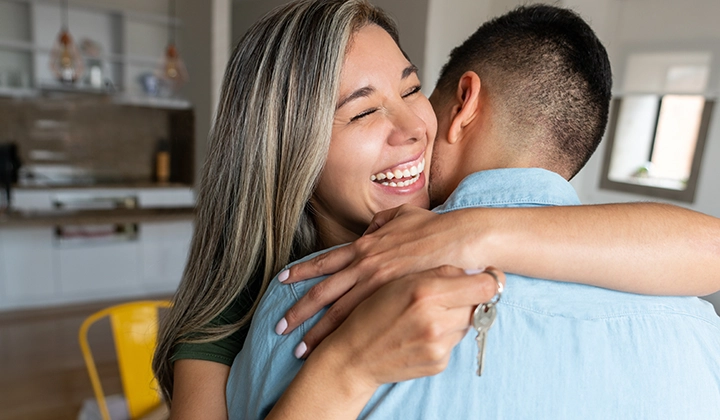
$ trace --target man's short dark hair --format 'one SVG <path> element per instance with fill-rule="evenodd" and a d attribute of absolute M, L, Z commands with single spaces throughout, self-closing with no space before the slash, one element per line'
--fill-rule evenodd
<path fill-rule="evenodd" d="M 591 28 L 581 17 L 571 10 L 545 5 L 533 5 L 520 7 L 483 25 L 461 45 L 452 51 L 448 62 L 443 68 L 437 85 L 441 98 L 455 94 L 460 77 L 467 71 L 475 71 L 480 77 L 482 86 L 502 109 L 505 121 L 517 129 L 529 128 L 544 130 L 546 139 L 542 144 L 525 145 L 541 153 L 570 177 L 574 176 L 585 164 L 601 141 L 607 123 L 612 84 L 612 74 L 607 52 Z"/>

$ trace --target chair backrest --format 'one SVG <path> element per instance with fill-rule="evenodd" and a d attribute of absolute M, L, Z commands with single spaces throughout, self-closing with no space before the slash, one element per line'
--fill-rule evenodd
<path fill-rule="evenodd" d="M 80 345 L 100 410 L 104 420 L 111 420 L 98 373 L 87 339 L 87 332 L 91 325 L 105 317 L 109 317 L 112 329 L 121 380 L 131 419 L 139 418 L 156 408 L 161 402 L 158 386 L 151 368 L 152 359 L 157 340 L 158 326 L 158 309 L 170 307 L 170 301 L 138 301 L 113 306 L 97 312 L 89 316 L 80 327 L 79 336 Z"/>

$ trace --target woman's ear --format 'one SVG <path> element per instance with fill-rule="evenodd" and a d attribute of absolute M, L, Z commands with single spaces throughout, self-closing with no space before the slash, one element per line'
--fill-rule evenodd
<path fill-rule="evenodd" d="M 477 117 L 480 110 L 481 100 L 480 92 L 481 88 L 481 81 L 476 72 L 468 71 L 463 74 L 458 82 L 456 93 L 453 99 L 454 103 L 451 112 L 451 121 L 448 133 L 447 141 L 452 144 L 456 143 L 462 139 L 465 128 Z"/>

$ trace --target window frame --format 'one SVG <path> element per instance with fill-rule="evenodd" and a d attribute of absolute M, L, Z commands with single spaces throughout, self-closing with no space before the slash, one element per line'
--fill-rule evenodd
<path fill-rule="evenodd" d="M 609 174 L 618 122 L 623 96 L 615 96 L 611 104 L 605 151 L 604 152 L 600 182 L 601 189 L 635 194 L 664 199 L 674 200 L 689 203 L 693 203 L 695 199 L 697 184 L 701 168 L 703 154 L 716 100 L 706 97 L 697 138 L 690 175 L 684 190 L 677 190 L 647 185 L 642 185 L 610 180 Z M 656 131 L 658 121 L 654 124 Z M 652 140 L 654 146 L 655 138 Z"/>

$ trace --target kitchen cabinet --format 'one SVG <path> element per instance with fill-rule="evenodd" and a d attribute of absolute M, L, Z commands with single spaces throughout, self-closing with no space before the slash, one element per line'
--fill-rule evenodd
<path fill-rule="evenodd" d="M 3 298 L 0 305 L 11 306 L 16 302 L 30 303 L 34 302 L 41 303 L 51 301 L 58 291 L 54 270 L 53 234 L 51 229 L 43 228 L 11 228 L 0 230 L 0 251 L 2 263 L 0 270 L 4 275 L 4 282 L 2 286 Z"/>
<path fill-rule="evenodd" d="M 125 298 L 140 298 L 173 293 L 181 280 L 193 231 L 193 209 L 195 202 L 193 191 L 188 187 L 170 188 L 90 188 L 30 189 L 14 191 L 19 219 L 10 217 L 0 218 L 0 311 L 43 306 Z M 126 209 L 111 209 L 108 203 L 122 203 L 129 199 L 133 205 Z M 102 209 L 80 210 L 72 208 L 87 202 Z M 56 203 L 63 203 L 59 210 Z"/>
<path fill-rule="evenodd" d="M 53 253 L 55 258 L 57 269 L 56 277 L 59 285 L 59 295 L 71 297 L 78 300 L 83 300 L 98 297 L 123 295 L 125 291 L 129 293 L 142 290 L 143 280 L 140 276 L 139 251 L 137 244 L 134 240 L 119 242 L 95 243 L 92 239 L 80 244 L 66 245 L 56 245 Z"/>
<path fill-rule="evenodd" d="M 173 222 L 169 223 L 146 223 L 141 225 L 140 242 L 142 276 L 145 282 L 144 286 L 149 291 L 157 291 L 174 290 L 178 285 L 183 273 L 184 265 L 176 262 L 186 260 L 193 231 L 193 223 L 181 222 Z"/>

